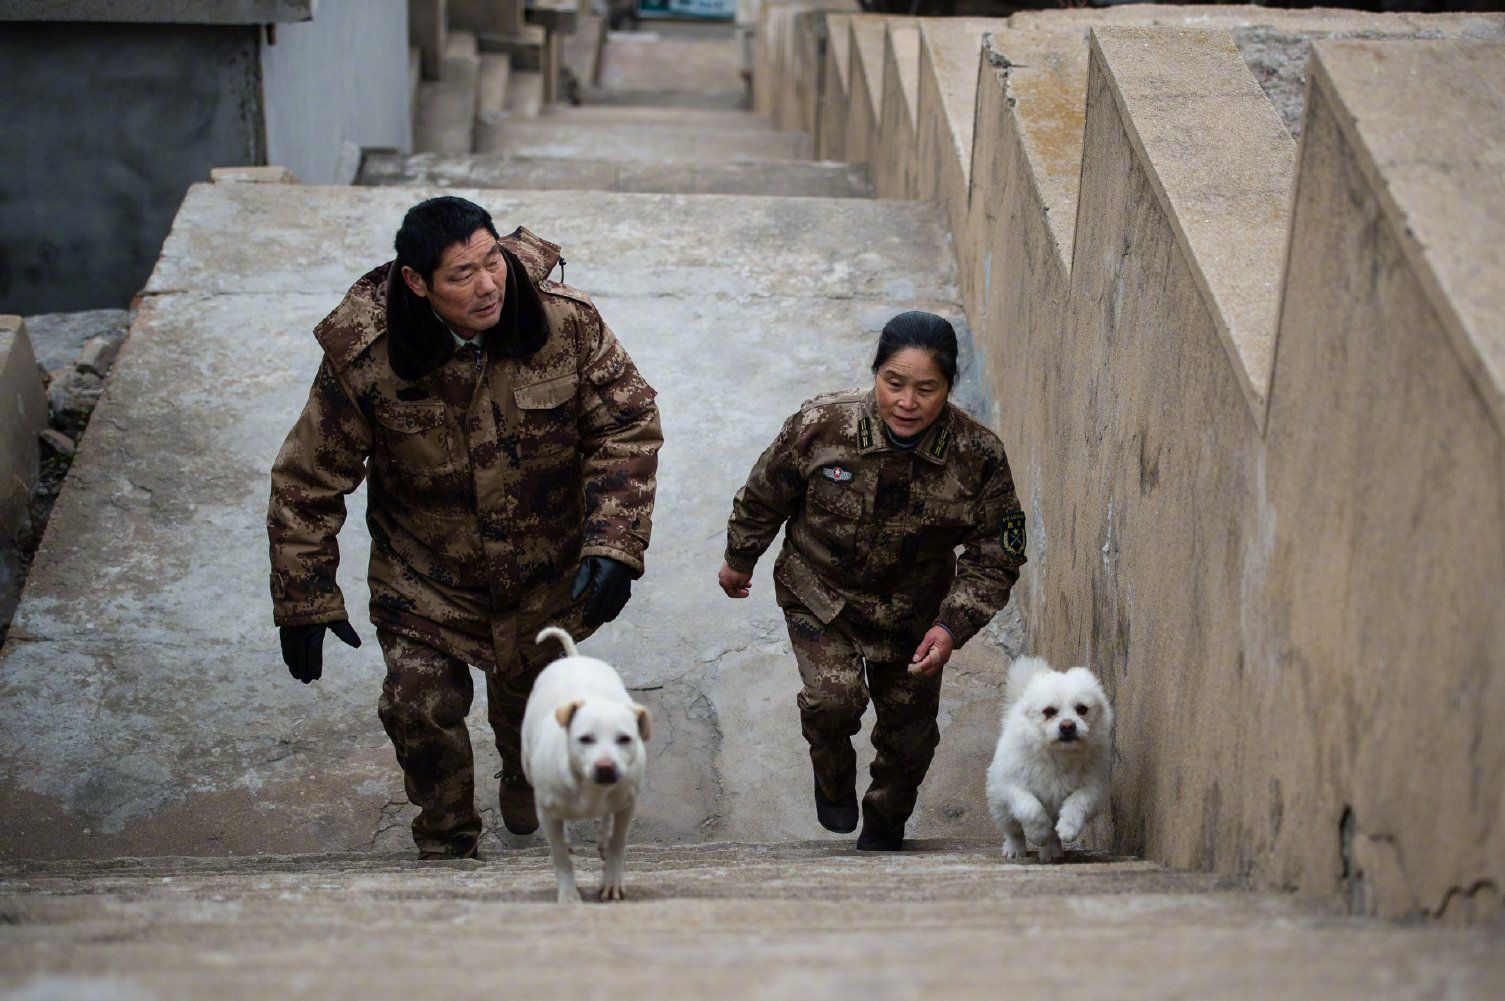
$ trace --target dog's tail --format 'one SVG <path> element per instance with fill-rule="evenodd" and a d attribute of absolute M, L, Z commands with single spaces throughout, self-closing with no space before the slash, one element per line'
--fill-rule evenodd
<path fill-rule="evenodd" d="M 1043 658 L 1031 656 L 1017 657 L 1009 667 L 1004 694 L 1004 710 L 1005 716 L 1014 704 L 1019 699 L 1033 677 L 1040 672 L 1051 670 L 1050 666 Z"/>
<path fill-rule="evenodd" d="M 566 656 L 572 657 L 577 656 L 577 650 L 573 639 L 565 629 L 555 626 L 549 626 L 540 631 L 537 635 L 535 641 L 540 644 L 544 643 L 548 638 L 556 638 L 564 648 Z"/>

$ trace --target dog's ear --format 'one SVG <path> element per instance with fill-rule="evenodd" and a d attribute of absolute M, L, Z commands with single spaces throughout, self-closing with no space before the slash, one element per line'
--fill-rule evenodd
<path fill-rule="evenodd" d="M 561 727 L 568 728 L 575 714 L 584 703 L 584 700 L 577 699 L 560 705 L 555 711 L 555 717 Z"/>
<path fill-rule="evenodd" d="M 649 710 L 641 705 L 633 705 L 633 711 L 636 717 L 638 730 L 641 739 L 646 742 L 651 738 L 651 722 Z"/>

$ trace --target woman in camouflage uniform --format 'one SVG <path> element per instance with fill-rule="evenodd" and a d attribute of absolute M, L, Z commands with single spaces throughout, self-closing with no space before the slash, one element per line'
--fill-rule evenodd
<path fill-rule="evenodd" d="M 942 670 L 949 657 L 1004 606 L 1024 560 L 1024 524 L 1005 451 L 997 435 L 947 401 L 956 375 L 957 342 L 951 323 L 933 314 L 907 311 L 884 326 L 873 364 L 874 387 L 815 397 L 787 420 L 735 498 L 719 585 L 731 598 L 747 598 L 754 565 L 786 521 L 786 541 L 774 569 L 776 601 L 784 611 L 803 686 L 797 701 L 814 768 L 817 817 L 826 829 L 846 834 L 857 827 L 856 766 L 852 743 L 870 694 L 876 706 L 872 783 L 863 800 L 859 850 L 900 850 L 905 826 L 939 739 L 937 721 Z"/>

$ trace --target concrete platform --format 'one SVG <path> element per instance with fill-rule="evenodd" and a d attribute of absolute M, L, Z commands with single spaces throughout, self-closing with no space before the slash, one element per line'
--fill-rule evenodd
<path fill-rule="evenodd" d="M 558 104 L 547 109 L 541 118 L 546 122 L 579 126 L 636 127 L 702 129 L 729 129 L 749 131 L 773 131 L 774 125 L 768 118 L 751 111 L 702 108 L 643 106 L 599 106 Z"/>
<path fill-rule="evenodd" d="M 460 156 L 432 154 L 373 154 L 365 159 L 358 183 L 365 185 L 456 186 L 525 190 L 561 190 L 572 189 L 656 193 L 772 195 L 792 197 L 873 197 L 873 188 L 866 168 L 859 165 L 812 161 L 768 161 L 717 163 L 668 163 L 648 161 L 531 158 L 504 158 L 491 153 Z"/>
<path fill-rule="evenodd" d="M 387 855 L 134 860 L 0 869 L 0 993 L 16 999 L 259 999 L 271 996 L 337 1001 L 424 997 L 614 997 L 766 999 L 1036 998 L 1154 1001 L 1170 998 L 1368 1001 L 1384 998 L 1495 999 L 1505 968 L 1499 933 L 1402 927 L 1342 919 L 1284 897 L 1248 894 L 1226 881 L 1084 854 L 1052 867 L 1001 861 L 990 844 L 937 840 L 902 856 L 866 857 L 821 842 L 628 848 L 626 904 L 554 906 L 552 872 L 542 849 L 498 853 L 478 862 L 418 864 Z M 575 860 L 582 888 L 594 888 L 600 862 L 584 849 Z"/>
<path fill-rule="evenodd" d="M 729 162 L 755 160 L 787 160 L 807 158 L 811 153 L 809 139 L 804 133 L 779 132 L 762 129 L 689 129 L 654 126 L 579 126 L 544 120 L 525 121 L 509 120 L 481 130 L 476 139 L 476 151 L 510 156 L 661 161 Z"/>
<path fill-rule="evenodd" d="M 360 273 L 385 258 L 404 209 L 434 190 L 222 183 L 191 188 L 55 511 L 0 665 L 0 850 L 6 858 L 408 849 L 408 810 L 395 763 L 374 711 L 383 669 L 365 613 L 363 492 L 353 496 L 343 544 L 342 584 L 364 648 L 327 644 L 325 680 L 309 688 L 292 681 L 280 662 L 267 589 L 264 517 L 270 463 L 305 398 L 319 355 L 309 331 Z M 863 383 L 878 328 L 905 308 L 936 309 L 961 323 L 953 261 L 938 208 L 861 200 L 585 193 L 461 192 L 489 206 L 503 228 L 523 224 L 563 245 L 570 282 L 589 290 L 660 395 L 666 434 L 650 566 L 622 617 L 586 646 L 617 665 L 655 714 L 653 756 L 641 828 L 644 842 L 821 837 L 809 803 L 808 764 L 795 713 L 796 675 L 764 560 L 749 601 L 732 603 L 714 588 L 731 497 L 784 418 L 815 392 Z M 991 829 L 982 804 L 982 766 L 995 738 L 1003 650 L 980 637 L 947 670 L 940 753 L 911 831 L 914 836 L 981 835 Z M 472 728 L 481 776 L 496 770 L 484 722 Z M 494 788 L 485 780 L 479 803 L 494 826 Z"/>

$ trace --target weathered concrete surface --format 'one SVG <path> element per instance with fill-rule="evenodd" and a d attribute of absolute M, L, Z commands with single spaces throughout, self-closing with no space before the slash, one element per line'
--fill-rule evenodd
<path fill-rule="evenodd" d="M 461 156 L 422 154 L 409 156 L 373 153 L 364 162 L 359 182 L 366 185 L 455 186 L 525 190 L 558 190 L 573 189 L 657 193 L 771 195 L 795 197 L 872 197 L 873 191 L 866 167 L 836 162 L 762 160 L 724 163 L 530 158 L 502 158 L 490 153 Z"/>
<path fill-rule="evenodd" d="M 677 127 L 637 125 L 609 126 L 561 124 L 541 118 L 527 120 L 509 119 L 485 129 L 477 136 L 476 151 L 516 157 L 608 159 L 661 162 L 670 161 L 723 162 L 802 159 L 810 155 L 809 137 L 804 134 L 763 129 L 708 129 L 688 130 Z"/>
<path fill-rule="evenodd" d="M 855 163 L 868 162 L 878 154 L 884 95 L 883 75 L 885 35 L 889 23 L 914 24 L 914 18 L 880 16 L 852 16 L 849 22 L 849 56 L 851 63 L 849 86 L 851 104 L 847 117 L 845 143 L 847 160 Z"/>
<path fill-rule="evenodd" d="M 48 415 L 47 395 L 24 322 L 20 316 L 0 315 L 0 401 L 3 405 L 4 419 L 0 424 L 0 549 L 7 549 L 30 524 L 29 507 L 30 494 L 37 477 L 39 456 L 38 433 L 46 427 Z M 0 594 L 10 594 L 9 580 L 0 580 Z M 0 564 L 0 573 L 9 574 L 11 567 Z"/>
<path fill-rule="evenodd" d="M 851 34 L 850 29 L 851 14 L 829 14 L 825 19 L 827 34 L 827 48 L 824 60 L 823 77 L 816 115 L 816 155 L 822 159 L 847 160 L 846 147 L 847 120 L 850 103 Z"/>
<path fill-rule="evenodd" d="M 264 516 L 268 466 L 304 399 L 318 355 L 309 331 L 364 268 L 385 258 L 401 213 L 428 190 L 260 185 L 197 185 L 185 203 L 54 515 L 0 668 L 0 853 L 8 857 L 403 848 L 408 807 L 374 707 L 383 668 L 364 614 L 365 536 L 357 493 L 343 540 L 343 585 L 366 645 L 358 652 L 330 642 L 324 681 L 305 689 L 280 666 L 266 587 Z M 521 223 L 564 245 L 570 281 L 589 290 L 660 394 L 667 436 L 650 568 L 623 616 L 588 646 L 618 665 L 655 714 L 655 743 L 640 837 L 647 841 L 818 837 L 793 699 L 797 683 L 764 561 L 748 602 L 730 603 L 714 588 L 731 496 L 783 418 L 814 392 L 863 382 L 877 329 L 900 309 L 933 308 L 963 323 L 941 217 L 932 206 L 858 200 L 460 191 L 488 205 L 504 228 Z M 950 670 L 941 720 L 946 735 L 911 834 L 979 834 L 991 828 L 982 805 L 982 770 L 995 735 L 1002 650 L 985 638 L 964 649 Z M 478 775 L 496 770 L 484 725 L 477 725 Z M 480 805 L 495 810 L 491 782 L 481 782 Z"/>
<path fill-rule="evenodd" d="M 1213 877 L 1167 872 L 1150 865 L 1082 855 L 1059 867 L 1004 863 L 990 845 L 939 840 L 901 858 L 861 856 L 828 843 L 628 847 L 628 903 L 563 909 L 554 905 L 552 871 L 542 848 L 491 855 L 481 862 L 418 864 L 392 855 L 134 860 L 0 869 L 0 991 L 10 998 L 158 1001 L 197 997 L 378 999 L 501 993 L 524 997 L 782 998 L 851 999 L 928 997 L 990 1001 L 1006 996 L 1157 1001 L 1170 998 L 1372 1001 L 1376 998 L 1494 999 L 1505 970 L 1505 951 L 1498 931 L 1403 928 L 1343 918 L 1285 897 L 1251 895 Z M 575 858 L 582 888 L 593 886 L 600 863 L 584 849 Z"/>
<path fill-rule="evenodd" d="M 595 106 L 558 104 L 544 110 L 540 121 L 578 126 L 639 127 L 696 129 L 725 129 L 745 131 L 772 131 L 775 125 L 767 117 L 745 110 L 702 108 L 639 106 L 599 107 Z M 672 75 L 672 69 L 664 75 Z"/>
<path fill-rule="evenodd" d="M 453 31 L 448 33 L 437 79 L 420 84 L 417 104 L 414 110 L 413 151 L 459 154 L 470 153 L 475 145 L 480 60 L 475 33 L 465 31 Z"/>
<path fill-rule="evenodd" d="M 1258 555 L 1267 565 L 1260 634 L 1251 641 L 1252 722 L 1244 795 L 1270 790 L 1246 804 L 1244 848 L 1262 881 L 1345 890 L 1355 909 L 1388 915 L 1426 914 L 1452 921 L 1498 922 L 1505 911 L 1505 629 L 1499 601 L 1505 582 L 1505 255 L 1505 43 L 1421 42 L 1315 43 L 1267 437 Z M 1285 824 L 1261 838 L 1257 816 L 1283 797 Z"/>
<path fill-rule="evenodd" d="M 745 105 L 746 96 L 736 47 L 724 41 L 663 37 L 646 30 L 640 33 L 609 32 L 601 59 L 599 84 L 602 89 L 624 93 L 649 93 L 662 89 L 665 67 L 674 67 L 675 90 L 687 95 L 685 101 L 698 97 L 691 105 L 734 108 Z M 634 100 L 638 104 L 659 103 L 651 100 Z"/>
<path fill-rule="evenodd" d="M 920 43 L 918 21 L 907 22 L 887 23 L 884 38 L 881 77 L 882 99 L 878 116 L 877 138 L 872 164 L 875 186 L 881 198 L 912 198 L 914 179 L 915 142 Z"/>
<path fill-rule="evenodd" d="M 913 197 L 941 202 L 959 248 L 958 261 L 965 259 L 959 246 L 971 238 L 967 231 L 974 135 L 984 38 L 987 34 L 1008 27 L 1005 19 L 940 18 L 920 21 L 920 59 L 917 92 Z"/>

